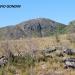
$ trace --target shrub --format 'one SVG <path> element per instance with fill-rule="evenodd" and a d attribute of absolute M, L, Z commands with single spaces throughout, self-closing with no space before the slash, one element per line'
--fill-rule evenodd
<path fill-rule="evenodd" d="M 15 66 L 16 65 L 24 67 L 29 67 L 34 65 L 34 59 L 31 55 L 27 53 L 28 54 L 26 54 L 23 56 L 15 56 L 14 61 L 12 62 Z"/>

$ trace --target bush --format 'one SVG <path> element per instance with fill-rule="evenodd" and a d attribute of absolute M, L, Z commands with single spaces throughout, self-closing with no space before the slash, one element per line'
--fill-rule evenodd
<path fill-rule="evenodd" d="M 33 66 L 35 62 L 34 63 L 34 58 L 29 54 L 28 53 L 23 56 L 15 56 L 14 61 L 12 62 L 15 66 L 16 65 L 24 67 L 28 67 Z"/>

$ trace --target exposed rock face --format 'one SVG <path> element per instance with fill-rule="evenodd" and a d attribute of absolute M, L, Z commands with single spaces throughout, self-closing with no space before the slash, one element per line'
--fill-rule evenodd
<path fill-rule="evenodd" d="M 65 26 L 66 28 L 66 25 L 53 21 L 49 19 L 43 18 L 36 18 L 38 19 L 34 19 L 27 21 L 23 22 L 15 26 L 11 26 L 5 27 L 0 29 L 0 35 L 1 37 L 0 38 L 3 39 L 17 39 L 27 37 L 42 37 L 49 36 L 55 34 L 57 33 L 55 32 L 63 33 L 64 29 Z"/>

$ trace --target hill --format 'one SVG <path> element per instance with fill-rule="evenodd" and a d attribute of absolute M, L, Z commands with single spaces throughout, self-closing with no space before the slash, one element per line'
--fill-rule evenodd
<path fill-rule="evenodd" d="M 71 21 L 67 26 L 66 28 L 65 26 L 66 33 L 75 33 L 75 20 Z"/>
<path fill-rule="evenodd" d="M 23 22 L 13 26 L 9 26 L 1 28 L 0 29 L 0 39 L 16 39 L 28 37 L 44 37 L 52 35 L 58 33 L 63 33 L 64 31 L 64 27 L 66 27 L 66 25 L 59 23 L 49 19 L 45 18 L 36 18 L 38 19 L 33 19 L 26 21 Z"/>

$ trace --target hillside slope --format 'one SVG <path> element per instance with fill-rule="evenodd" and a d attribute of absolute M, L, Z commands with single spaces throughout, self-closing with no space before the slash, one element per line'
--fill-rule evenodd
<path fill-rule="evenodd" d="M 27 37 L 43 37 L 52 35 L 58 33 L 63 33 L 64 31 L 64 27 L 66 27 L 66 25 L 59 23 L 49 19 L 45 18 L 38 18 L 36 19 L 32 19 L 21 23 L 14 26 L 9 26 L 2 28 L 0 28 L 0 39 L 17 39 Z"/>
<path fill-rule="evenodd" d="M 75 20 L 71 21 L 67 26 L 66 28 L 65 26 L 66 33 L 75 33 Z"/>

